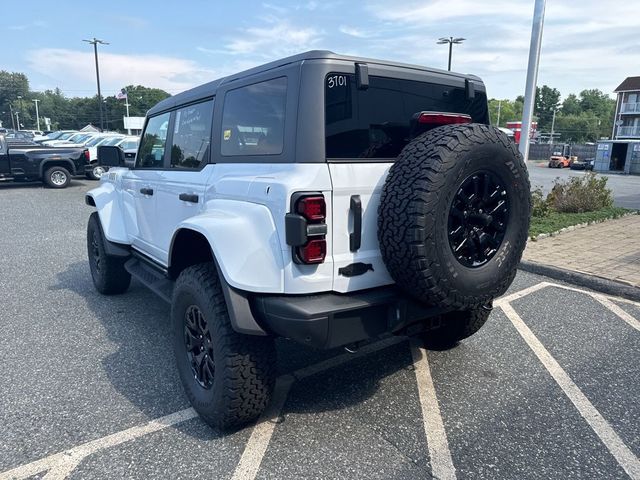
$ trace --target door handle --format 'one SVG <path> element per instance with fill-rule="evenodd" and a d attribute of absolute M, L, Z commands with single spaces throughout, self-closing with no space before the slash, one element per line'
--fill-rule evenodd
<path fill-rule="evenodd" d="M 142 188 L 139 190 L 141 194 L 145 195 L 149 195 L 149 196 L 153 195 L 154 191 L 152 188 Z"/>
<path fill-rule="evenodd" d="M 350 247 L 350 251 L 354 252 L 358 250 L 361 245 L 362 229 L 362 208 L 360 195 L 352 195 L 350 199 L 350 210 L 353 215 L 354 223 L 354 231 L 350 235 L 349 239 Z"/>
<path fill-rule="evenodd" d="M 178 195 L 180 200 L 192 203 L 198 203 L 199 199 L 199 195 L 195 194 L 182 193 Z"/>

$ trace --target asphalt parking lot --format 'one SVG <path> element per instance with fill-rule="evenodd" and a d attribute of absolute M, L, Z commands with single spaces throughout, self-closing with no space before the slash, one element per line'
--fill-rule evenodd
<path fill-rule="evenodd" d="M 633 209 L 640 209 L 640 176 L 636 175 L 626 175 L 618 173 L 598 173 L 598 175 L 607 176 L 608 180 L 607 186 L 613 190 L 614 202 L 616 206 Z M 573 177 L 578 177 L 583 176 L 588 172 L 577 170 L 548 168 L 547 162 L 533 161 L 527 162 L 532 187 L 541 186 L 545 193 L 549 193 L 556 178 L 563 180 Z"/>
<path fill-rule="evenodd" d="M 389 338 L 369 344 L 353 355 L 340 350 L 317 352 L 281 340 L 278 345 L 279 379 L 274 401 L 262 422 L 229 435 L 220 435 L 201 422 L 189 407 L 173 363 L 167 306 L 136 282 L 126 295 L 106 298 L 94 292 L 86 260 L 85 227 L 91 209 L 84 204 L 83 193 L 95 183 L 76 180 L 69 189 L 56 191 L 33 185 L 0 185 L 0 291 L 2 295 L 0 350 L 0 480 L 12 478 L 368 478 L 484 478 L 488 479 L 567 478 L 640 478 L 640 304 L 587 292 L 521 271 L 506 296 L 498 300 L 489 322 L 479 333 L 450 351 L 428 352 L 404 338 Z"/>

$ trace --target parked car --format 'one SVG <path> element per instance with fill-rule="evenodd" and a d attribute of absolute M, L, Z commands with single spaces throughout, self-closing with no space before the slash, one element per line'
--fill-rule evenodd
<path fill-rule="evenodd" d="M 64 188 L 68 186 L 72 176 L 84 173 L 86 164 L 88 164 L 88 150 L 81 148 L 44 148 L 39 145 L 32 145 L 18 144 L 7 140 L 4 135 L 0 135 L 0 181 L 19 181 L 40 180 L 52 188 Z"/>
<path fill-rule="evenodd" d="M 48 135 L 47 138 L 38 142 L 45 146 L 51 146 L 52 142 L 57 142 L 66 140 L 79 132 L 68 129 L 67 131 L 58 131 Z"/>
<path fill-rule="evenodd" d="M 87 169 L 86 174 L 86 178 L 93 180 L 99 180 L 102 175 L 107 169 L 97 164 L 97 148 L 101 145 L 118 145 L 124 141 L 126 137 L 123 135 L 107 134 L 103 136 L 95 138 L 85 145 L 89 149 L 90 159 L 90 164 Z"/>
<path fill-rule="evenodd" d="M 90 215 L 87 228 L 88 261 L 95 289 L 106 295 L 126 292 L 133 276 L 170 304 L 175 359 L 187 397 L 206 423 L 227 430 L 255 420 L 269 403 L 277 369 L 274 340 L 278 335 L 318 349 L 352 345 L 386 333 L 419 335 L 430 347 L 449 348 L 479 330 L 488 318 L 494 298 L 504 293 L 512 282 L 528 236 L 531 201 L 527 168 L 513 141 L 489 123 L 486 89 L 480 77 L 312 50 L 206 84 L 165 99 L 148 111 L 134 168 L 124 168 L 124 153 L 119 147 L 98 146 L 98 163 L 111 168 L 98 187 L 88 192 L 84 201 L 97 210 Z"/>
<path fill-rule="evenodd" d="M 51 146 L 56 147 L 62 146 L 67 147 L 73 146 L 78 147 L 85 146 L 89 142 L 95 138 L 100 136 L 100 133 L 92 132 L 86 133 L 81 133 L 74 135 L 63 141 L 53 141 Z"/>
<path fill-rule="evenodd" d="M 571 163 L 570 168 L 570 169 L 575 170 L 591 170 L 591 172 L 594 168 L 594 163 L 595 159 L 593 158 L 588 158 L 590 159 L 580 160 L 576 160 Z"/>

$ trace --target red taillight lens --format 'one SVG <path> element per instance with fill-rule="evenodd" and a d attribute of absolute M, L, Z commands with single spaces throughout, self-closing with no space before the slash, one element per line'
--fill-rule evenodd
<path fill-rule="evenodd" d="M 311 240 L 305 245 L 298 248 L 298 253 L 301 260 L 306 264 L 314 264 L 321 263 L 324 261 L 326 254 L 326 241 L 323 237 L 323 239 L 319 239 Z"/>
<path fill-rule="evenodd" d="M 464 114 L 442 113 L 438 113 L 422 112 L 418 118 L 418 123 L 438 126 L 452 124 L 464 124 L 472 122 L 472 118 L 468 115 Z"/>
<path fill-rule="evenodd" d="M 84 150 L 84 156 L 87 161 L 90 161 L 90 154 L 88 150 Z"/>
<path fill-rule="evenodd" d="M 298 200 L 296 207 L 297 212 L 305 217 L 308 221 L 321 221 L 325 219 L 326 215 L 326 204 L 323 196 L 307 196 L 309 197 L 304 197 Z"/>

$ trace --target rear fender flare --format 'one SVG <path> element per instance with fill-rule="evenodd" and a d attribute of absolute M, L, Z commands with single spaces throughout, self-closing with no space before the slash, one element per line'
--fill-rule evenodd
<path fill-rule="evenodd" d="M 224 279 L 230 286 L 243 291 L 267 293 L 284 293 L 284 275 L 283 256 L 275 223 L 270 210 L 264 205 L 242 201 L 218 199 L 207 202 L 203 213 L 183 221 L 177 228 L 171 243 L 170 253 L 177 233 L 182 229 L 189 229 L 200 233 L 207 239 Z"/>

